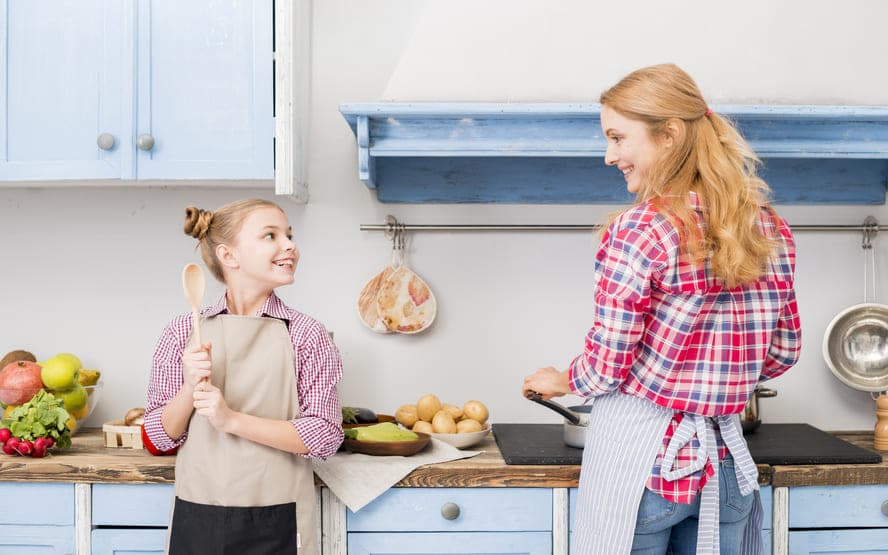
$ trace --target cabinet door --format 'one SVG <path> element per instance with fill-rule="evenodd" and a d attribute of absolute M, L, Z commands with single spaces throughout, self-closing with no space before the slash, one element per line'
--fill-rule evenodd
<path fill-rule="evenodd" d="M 153 147 L 146 150 L 144 144 L 136 150 L 135 174 L 140 179 L 273 179 L 274 131 L 273 106 L 273 43 L 272 0 L 188 0 L 138 0 L 137 121 L 135 136 L 153 139 Z"/>
<path fill-rule="evenodd" d="M 854 529 L 847 530 L 791 531 L 789 535 L 789 553 L 795 555 L 852 553 L 856 555 L 888 555 L 888 529 Z"/>
<path fill-rule="evenodd" d="M 91 541 L 92 555 L 122 555 L 133 554 L 146 555 L 155 553 L 163 555 L 166 545 L 167 529 L 97 529 L 92 532 Z"/>
<path fill-rule="evenodd" d="M 121 148 L 130 144 L 131 124 L 128 128 L 122 115 L 132 112 L 132 95 L 122 81 L 123 71 L 132 64 L 127 38 L 132 37 L 132 2 L 127 0 L 0 0 L 0 157 L 0 180 L 33 180 L 121 178 Z M 104 132 L 115 138 L 115 145 L 109 150 L 100 149 L 96 140 Z"/>
<path fill-rule="evenodd" d="M 21 555 L 73 555 L 75 551 L 75 534 L 73 526 L 12 526 L 0 525 L 0 554 Z"/>
<path fill-rule="evenodd" d="M 383 554 L 390 555 L 409 554 L 413 555 L 428 554 L 484 555 L 489 554 L 534 555 L 551 555 L 551 533 L 541 532 L 466 532 L 462 533 L 348 533 L 348 555 L 359 555 Z"/>

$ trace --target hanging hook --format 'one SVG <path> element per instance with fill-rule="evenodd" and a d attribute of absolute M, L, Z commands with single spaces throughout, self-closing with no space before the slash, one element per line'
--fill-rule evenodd
<path fill-rule="evenodd" d="M 871 216 L 867 216 L 863 223 L 862 249 L 867 250 L 872 249 L 872 242 L 879 230 L 879 224 L 875 217 Z"/>
<path fill-rule="evenodd" d="M 394 269 L 400 268 L 403 264 L 403 253 L 405 246 L 405 238 L 406 226 L 398 222 L 393 216 L 389 215 L 386 218 L 385 237 L 392 241 L 392 253 L 391 264 Z"/>
<path fill-rule="evenodd" d="M 864 302 L 877 302 L 878 293 L 877 290 L 877 283 L 875 251 L 873 247 L 873 243 L 879 229 L 878 222 L 873 216 L 867 216 L 863 223 L 863 228 L 862 248 L 864 252 Z"/>

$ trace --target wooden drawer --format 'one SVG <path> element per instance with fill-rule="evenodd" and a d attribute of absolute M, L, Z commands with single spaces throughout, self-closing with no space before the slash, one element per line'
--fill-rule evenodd
<path fill-rule="evenodd" d="M 349 532 L 400 531 L 404 532 L 437 531 L 461 532 L 468 531 L 549 531 L 552 527 L 552 491 L 546 488 L 393 488 L 356 513 L 349 510 L 347 514 L 347 527 Z M 442 515 L 442 508 L 448 504 L 455 504 L 460 511 L 456 518 L 449 520 Z"/>
<path fill-rule="evenodd" d="M 888 503 L 888 484 L 874 486 L 824 486 L 792 487 L 789 491 L 789 528 L 803 528 L 888 527 L 888 517 L 883 512 L 883 505 Z"/>
<path fill-rule="evenodd" d="M 552 534 L 547 532 L 477 532 L 455 533 L 440 532 L 434 533 L 371 533 L 364 532 L 348 534 L 348 555 L 411 555 L 444 553 L 454 555 L 552 555 Z"/>
<path fill-rule="evenodd" d="M 75 518 L 75 497 L 73 484 L 57 483 L 39 483 L 32 482 L 10 483 L 0 483 L 0 497 L 3 501 L 3 509 L 0 513 L 0 524 L 52 525 L 57 526 L 73 525 Z"/>
<path fill-rule="evenodd" d="M 859 530 L 825 530 L 793 531 L 789 532 L 789 553 L 793 555 L 836 555 L 844 553 L 856 555 L 867 555 L 888 554 L 888 529 L 873 529 Z"/>
<path fill-rule="evenodd" d="M 92 484 L 92 509 L 94 526 L 125 526 L 164 527 L 168 526 L 173 496 L 173 485 L 122 484 Z"/>

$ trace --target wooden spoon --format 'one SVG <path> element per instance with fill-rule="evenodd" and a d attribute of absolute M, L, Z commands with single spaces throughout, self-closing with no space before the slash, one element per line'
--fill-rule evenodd
<path fill-rule="evenodd" d="M 192 308 L 193 330 L 198 345 L 202 346 L 199 321 L 200 321 L 200 309 L 205 288 L 205 279 L 201 267 L 193 263 L 185 264 L 182 274 L 182 281 L 186 299 Z"/>

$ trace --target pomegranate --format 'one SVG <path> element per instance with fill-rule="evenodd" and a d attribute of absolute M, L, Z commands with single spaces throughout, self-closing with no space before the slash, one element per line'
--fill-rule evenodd
<path fill-rule="evenodd" d="M 41 368 L 38 364 L 28 361 L 17 361 L 8 364 L 0 372 L 0 401 L 8 405 L 20 405 L 30 400 L 43 386 L 41 379 Z"/>

